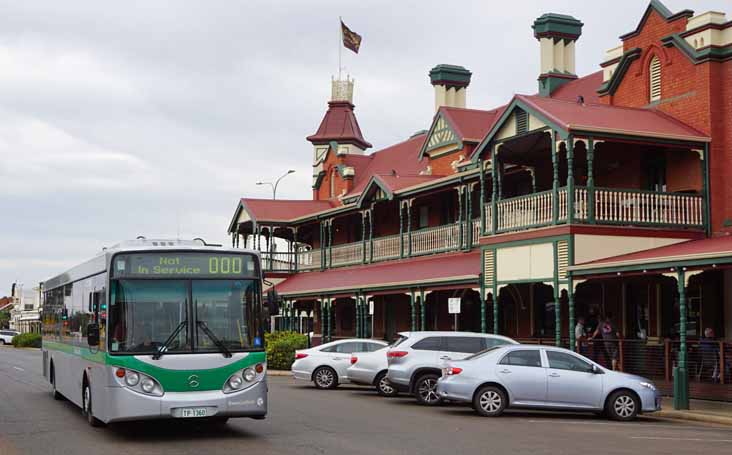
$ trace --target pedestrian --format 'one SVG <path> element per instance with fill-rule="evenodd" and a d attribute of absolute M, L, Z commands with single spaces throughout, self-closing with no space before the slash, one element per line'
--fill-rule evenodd
<path fill-rule="evenodd" d="M 598 325 L 593 336 L 601 338 L 606 358 L 609 359 L 613 370 L 617 370 L 619 351 L 618 342 L 620 335 L 613 322 L 613 317 L 612 313 L 608 312 L 603 322 Z"/>
<path fill-rule="evenodd" d="M 698 372 L 698 380 L 702 380 L 707 373 L 710 373 L 709 376 L 712 382 L 718 382 L 720 374 L 719 361 L 719 342 L 715 340 L 715 334 L 712 328 L 707 327 L 704 331 L 704 335 L 700 340 L 701 363 Z"/>
<path fill-rule="evenodd" d="M 584 344 L 586 335 L 585 328 L 585 320 L 584 316 L 580 316 L 574 329 L 575 339 L 575 351 L 583 355 L 584 355 Z"/>

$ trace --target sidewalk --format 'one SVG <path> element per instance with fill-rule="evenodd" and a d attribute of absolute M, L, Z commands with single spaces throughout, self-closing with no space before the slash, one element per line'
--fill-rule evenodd
<path fill-rule="evenodd" d="M 701 400 L 690 400 L 689 406 L 690 410 L 673 410 L 672 397 L 663 397 L 662 411 L 649 414 L 649 416 L 655 417 L 676 419 L 726 425 L 732 426 L 732 403 Z"/>

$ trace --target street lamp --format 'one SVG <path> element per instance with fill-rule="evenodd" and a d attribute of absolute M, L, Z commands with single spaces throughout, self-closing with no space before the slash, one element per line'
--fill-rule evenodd
<path fill-rule="evenodd" d="M 262 181 L 256 182 L 256 185 L 268 185 L 272 188 L 273 194 L 273 199 L 276 199 L 276 192 L 279 182 L 288 175 L 293 173 L 296 171 L 292 169 L 291 169 L 277 179 L 274 183 L 270 182 L 266 182 Z"/>

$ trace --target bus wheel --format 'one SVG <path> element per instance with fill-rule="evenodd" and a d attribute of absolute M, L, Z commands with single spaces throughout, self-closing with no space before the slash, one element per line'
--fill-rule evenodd
<path fill-rule="evenodd" d="M 55 372 L 53 366 L 54 365 L 51 365 L 50 374 L 50 381 L 52 389 L 52 396 L 54 400 L 63 400 L 64 398 L 57 390 L 55 378 Z"/>
<path fill-rule="evenodd" d="M 83 406 L 82 411 L 84 415 L 85 415 L 90 426 L 95 427 L 100 427 L 104 424 L 93 415 L 91 388 L 85 381 L 83 391 Z"/>

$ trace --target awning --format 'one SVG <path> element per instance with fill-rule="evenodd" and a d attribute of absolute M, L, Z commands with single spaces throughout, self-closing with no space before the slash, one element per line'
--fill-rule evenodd
<path fill-rule="evenodd" d="M 427 257 L 342 268 L 329 269 L 324 271 L 305 272 L 295 275 L 275 287 L 279 295 L 288 296 L 327 295 L 348 292 L 366 292 L 390 289 L 401 290 L 417 287 L 429 288 L 431 286 L 462 284 L 477 286 L 480 270 L 480 252 L 472 252 Z"/>
<path fill-rule="evenodd" d="M 679 267 L 701 267 L 728 264 L 732 264 L 732 236 L 722 236 L 718 237 L 698 240 L 693 240 L 627 254 L 597 260 L 569 267 L 569 271 L 575 276 L 579 276 L 650 270 Z"/>

